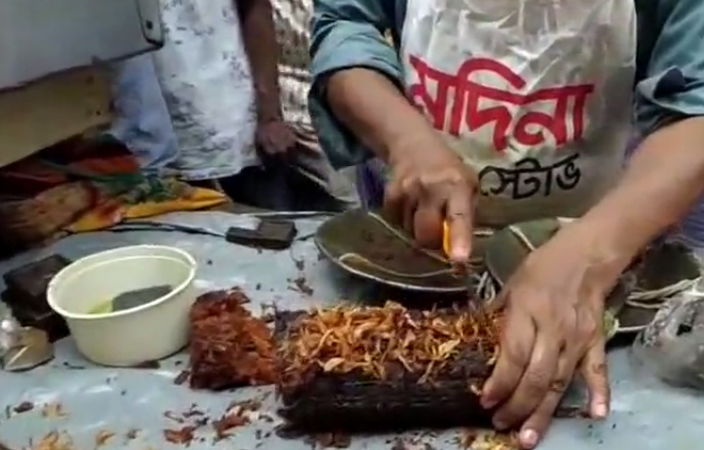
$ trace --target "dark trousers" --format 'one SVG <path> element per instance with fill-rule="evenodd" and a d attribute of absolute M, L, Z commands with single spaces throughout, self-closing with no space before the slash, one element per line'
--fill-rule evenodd
<path fill-rule="evenodd" d="M 266 167 L 258 166 L 248 167 L 242 170 L 239 174 L 219 180 L 220 184 L 225 192 L 234 202 L 269 210 L 280 211 L 324 211 L 335 212 L 342 211 L 344 207 L 340 201 L 335 198 L 318 184 L 302 174 L 293 167 L 282 164 L 275 164 Z"/>

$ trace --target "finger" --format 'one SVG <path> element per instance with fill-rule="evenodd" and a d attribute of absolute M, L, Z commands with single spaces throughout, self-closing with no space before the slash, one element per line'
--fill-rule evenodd
<path fill-rule="evenodd" d="M 525 421 L 536 409 L 544 399 L 550 390 L 552 381 L 556 379 L 561 352 L 562 342 L 556 341 L 550 330 L 540 329 L 537 334 L 528 365 L 511 397 L 499 409 L 494 416 L 494 424 L 500 429 L 512 427 Z M 571 371 L 573 371 L 577 361 L 573 361 Z"/>
<path fill-rule="evenodd" d="M 423 195 L 420 199 L 417 210 L 415 211 L 413 223 L 414 237 L 417 243 L 422 246 L 428 248 L 440 248 L 442 244 L 443 233 L 444 205 L 432 197 Z"/>
<path fill-rule="evenodd" d="M 536 334 L 535 326 L 531 318 L 523 314 L 514 314 L 509 307 L 506 313 L 498 358 L 492 374 L 483 387 L 481 403 L 484 408 L 490 409 L 503 402 L 509 398 L 518 385 L 524 372 L 530 361 Z"/>
<path fill-rule="evenodd" d="M 473 212 L 472 192 L 468 187 L 454 190 L 450 195 L 446 205 L 446 219 L 448 223 L 450 244 L 450 253 L 448 256 L 452 262 L 464 264 L 470 259 L 471 251 L 473 232 Z"/>
<path fill-rule="evenodd" d="M 574 371 L 577 364 L 577 358 L 563 353 L 558 363 L 556 375 L 550 385 L 547 393 L 537 407 L 523 425 L 519 434 L 519 442 L 522 447 L 527 449 L 531 449 L 535 447 L 545 435 L 556 410 L 560 403 L 573 377 Z"/>
<path fill-rule="evenodd" d="M 419 183 L 413 182 L 415 183 L 407 183 L 404 188 L 403 225 L 404 229 L 413 237 L 415 233 L 414 226 L 414 217 L 419 206 L 420 188 Z"/>
<path fill-rule="evenodd" d="M 404 211 L 404 195 L 400 181 L 394 178 L 392 178 L 385 188 L 383 205 L 384 215 L 389 222 L 398 225 L 403 225 Z"/>
<path fill-rule="evenodd" d="M 580 364 L 580 374 L 584 378 L 589 394 L 589 406 L 591 416 L 595 419 L 604 419 L 608 415 L 610 407 L 610 388 L 608 374 L 604 337 L 599 337 L 597 341 L 590 347 Z"/>
<path fill-rule="evenodd" d="M 403 214 L 403 227 L 413 238 L 415 233 L 414 228 L 414 220 L 416 212 L 418 208 L 418 204 L 415 198 L 407 198 L 404 203 Z"/>

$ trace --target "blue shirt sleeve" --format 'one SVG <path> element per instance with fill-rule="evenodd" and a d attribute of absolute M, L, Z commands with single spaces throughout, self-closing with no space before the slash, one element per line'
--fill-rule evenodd
<path fill-rule="evenodd" d="M 643 11 L 639 11 L 639 46 L 645 46 L 646 57 L 641 58 L 639 53 L 639 71 L 643 74 L 635 89 L 635 115 L 638 131 L 645 137 L 663 126 L 682 119 L 704 114 L 704 48 L 701 43 L 704 36 L 704 0 L 637 0 L 635 4 L 644 3 Z"/>
<path fill-rule="evenodd" d="M 394 0 L 315 0 L 312 24 L 311 51 L 313 83 L 309 96 L 309 109 L 322 148 L 328 155 L 334 167 L 340 167 L 360 163 L 370 155 L 369 151 L 356 139 L 334 115 L 327 104 L 325 90 L 326 81 L 332 73 L 346 68 L 362 67 L 380 71 L 400 86 L 401 76 L 401 66 L 396 50 L 384 39 L 384 33 L 394 27 L 392 14 L 388 13 L 393 9 Z"/>

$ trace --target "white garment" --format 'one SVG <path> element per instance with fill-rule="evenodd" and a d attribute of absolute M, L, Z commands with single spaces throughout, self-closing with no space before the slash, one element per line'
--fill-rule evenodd
<path fill-rule="evenodd" d="M 401 51 L 408 94 L 450 144 L 480 176 L 482 194 L 477 207 L 478 221 L 483 224 L 498 225 L 541 217 L 581 215 L 613 185 L 621 169 L 627 140 L 630 134 L 632 86 L 635 72 L 636 20 L 633 2 L 618 0 L 460 0 L 408 0 Z"/>
<path fill-rule="evenodd" d="M 254 147 L 256 120 L 253 82 L 241 35 L 238 13 L 232 0 L 160 0 L 166 43 L 162 49 L 155 53 L 154 58 L 164 94 L 178 139 L 179 153 L 174 165 L 184 178 L 194 180 L 226 177 L 239 173 L 242 169 L 259 163 Z"/>

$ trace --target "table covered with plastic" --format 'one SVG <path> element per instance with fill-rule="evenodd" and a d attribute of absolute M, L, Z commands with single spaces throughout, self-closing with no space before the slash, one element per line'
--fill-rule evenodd
<path fill-rule="evenodd" d="M 82 359 L 69 337 L 55 344 L 56 358 L 48 364 L 24 373 L 0 372 L 0 443 L 10 449 L 32 449 L 51 450 L 216 448 L 244 450 L 265 449 L 293 450 L 329 446 L 356 449 L 447 449 L 464 447 L 466 430 L 418 431 L 395 435 L 355 436 L 331 439 L 292 438 L 277 431 L 282 421 L 277 415 L 277 403 L 273 388 L 245 388 L 221 392 L 193 391 L 182 380 L 189 359 L 184 353 L 141 368 L 117 369 L 96 366 Z M 212 234 L 180 232 L 171 227 L 147 226 L 72 236 L 47 247 L 23 254 L 0 264 L 1 273 L 56 252 L 72 260 L 95 252 L 126 245 L 143 244 L 173 245 L 190 252 L 198 261 L 197 287 L 203 291 L 240 286 L 253 301 L 248 305 L 256 315 L 273 303 L 282 311 L 336 304 L 342 299 L 357 300 L 373 295 L 376 287 L 343 273 L 319 257 L 312 235 L 325 216 L 308 215 L 297 219 L 298 237 L 289 251 L 264 251 L 227 243 L 220 236 L 231 226 L 256 226 L 256 217 L 212 212 L 165 215 L 159 222 L 205 230 Z M 612 412 L 607 421 L 597 423 L 586 419 L 558 419 L 540 448 L 546 450 L 619 449 L 688 450 L 700 447 L 704 432 L 704 411 L 702 400 L 690 392 L 666 387 L 631 367 L 626 349 L 610 353 L 610 371 L 613 391 Z M 236 409 L 246 418 L 240 426 L 224 429 L 218 426 L 222 417 Z M 301 289 L 301 279 L 305 279 L 306 289 Z"/>

